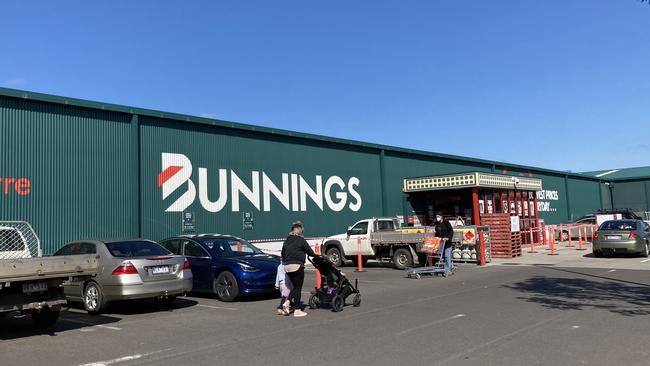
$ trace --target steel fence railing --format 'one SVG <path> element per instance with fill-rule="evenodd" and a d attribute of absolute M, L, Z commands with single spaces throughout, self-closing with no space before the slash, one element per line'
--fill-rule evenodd
<path fill-rule="evenodd" d="M 22 221 L 0 221 L 0 260 L 5 259 L 16 259 L 37 257 L 41 255 L 40 240 L 29 223 Z"/>

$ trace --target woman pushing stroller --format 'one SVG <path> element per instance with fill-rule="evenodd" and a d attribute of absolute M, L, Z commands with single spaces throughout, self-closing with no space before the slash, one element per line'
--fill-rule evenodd
<path fill-rule="evenodd" d="M 304 307 L 301 301 L 301 295 L 304 278 L 304 264 L 307 256 L 314 257 L 316 255 L 304 238 L 304 229 L 301 221 L 295 221 L 292 225 L 288 236 L 284 242 L 281 253 L 282 261 L 286 275 L 292 286 L 288 298 L 282 303 L 282 310 L 285 315 L 289 315 L 293 309 L 294 317 L 300 317 L 308 315 L 303 309 Z"/>

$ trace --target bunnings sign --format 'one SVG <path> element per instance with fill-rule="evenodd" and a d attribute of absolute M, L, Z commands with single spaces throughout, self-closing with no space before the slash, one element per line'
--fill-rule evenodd
<path fill-rule="evenodd" d="M 161 153 L 161 170 L 157 178 L 157 186 L 161 187 L 163 200 L 167 199 L 172 193 L 180 190 L 184 192 L 166 208 L 165 212 L 182 212 L 198 199 L 202 208 L 209 212 L 217 213 L 223 210 L 240 211 L 240 200 L 242 196 L 258 210 L 267 212 L 271 211 L 271 201 L 276 200 L 289 212 L 307 211 L 307 202 L 311 201 L 322 211 L 328 210 L 339 212 L 344 210 L 359 211 L 362 205 L 362 198 L 358 191 L 360 180 L 356 177 L 328 176 L 314 175 L 315 185 L 309 185 L 302 175 L 290 172 L 282 173 L 274 181 L 263 171 L 237 172 L 233 170 L 219 167 L 213 168 L 197 167 L 198 174 L 194 176 L 194 169 L 191 161 L 186 155 L 175 153 Z M 218 184 L 218 195 L 211 197 L 209 187 Z"/>

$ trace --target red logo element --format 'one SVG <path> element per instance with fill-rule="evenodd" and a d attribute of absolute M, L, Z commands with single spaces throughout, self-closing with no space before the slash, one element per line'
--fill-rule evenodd
<path fill-rule="evenodd" d="M 469 242 L 470 241 L 475 237 L 474 233 L 471 231 L 467 231 L 465 234 L 465 240 Z"/>
<path fill-rule="evenodd" d="M 169 166 L 169 167 L 160 173 L 159 172 L 158 179 L 158 187 L 162 186 L 167 181 L 181 170 L 184 167 L 178 166 Z"/>

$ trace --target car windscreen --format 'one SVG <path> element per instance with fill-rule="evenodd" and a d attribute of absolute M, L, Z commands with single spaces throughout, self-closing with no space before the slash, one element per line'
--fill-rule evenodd
<path fill-rule="evenodd" d="M 637 229 L 637 222 L 632 220 L 614 220 L 610 221 L 606 221 L 600 226 L 599 230 L 607 230 L 628 231 L 632 231 Z"/>
<path fill-rule="evenodd" d="M 259 254 L 263 254 L 263 252 L 253 245 L 242 239 L 233 237 L 226 237 L 228 238 L 208 239 L 204 239 L 203 241 L 206 246 L 215 254 L 222 257 L 231 257 L 252 255 Z"/>
<path fill-rule="evenodd" d="M 142 257 L 166 255 L 171 255 L 171 252 L 157 244 L 146 241 L 126 241 L 122 242 L 114 242 L 106 243 L 107 248 L 113 257 L 124 258 Z"/>

